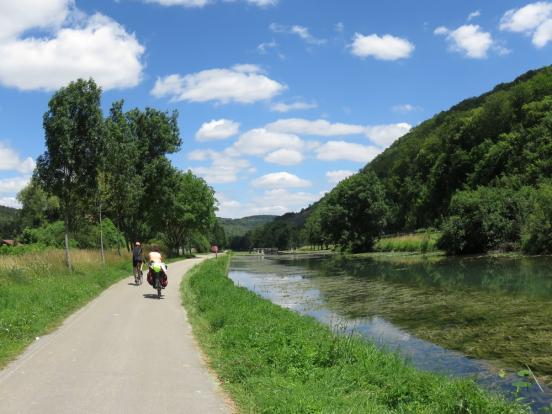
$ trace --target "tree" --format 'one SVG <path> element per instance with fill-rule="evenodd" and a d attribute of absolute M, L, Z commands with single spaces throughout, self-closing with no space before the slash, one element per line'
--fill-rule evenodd
<path fill-rule="evenodd" d="M 55 196 L 49 194 L 44 190 L 36 179 L 32 179 L 30 183 L 17 194 L 17 199 L 22 205 L 20 216 L 20 224 L 22 229 L 29 228 L 37 228 L 49 222 L 59 220 L 59 199 Z"/>
<path fill-rule="evenodd" d="M 342 181 L 331 191 L 321 205 L 320 218 L 322 230 L 332 242 L 344 248 L 350 248 L 353 252 L 368 251 L 372 250 L 374 242 L 381 234 L 388 220 L 390 208 L 386 199 L 384 189 L 376 175 L 370 171 L 359 173 Z"/>
<path fill-rule="evenodd" d="M 216 220 L 215 213 L 215 203 L 214 190 L 202 179 L 195 176 L 190 170 L 185 173 L 175 170 L 171 166 L 171 170 L 166 170 L 166 176 L 160 173 L 161 180 L 164 184 L 159 191 L 155 202 L 159 204 L 158 217 L 159 222 L 169 248 L 174 252 L 195 240 L 206 239 L 202 243 L 209 242 L 208 238 L 211 229 Z"/>
<path fill-rule="evenodd" d="M 92 79 L 87 81 L 80 79 L 58 90 L 49 101 L 48 110 L 44 115 L 43 123 L 46 141 L 46 152 L 37 159 L 36 177 L 47 192 L 59 197 L 64 223 L 66 261 L 68 268 L 72 270 L 69 249 L 69 233 L 74 224 L 75 215 L 84 200 L 89 200 L 95 197 L 97 190 L 97 168 L 99 164 L 104 135 L 103 120 L 100 104 L 101 90 Z"/>

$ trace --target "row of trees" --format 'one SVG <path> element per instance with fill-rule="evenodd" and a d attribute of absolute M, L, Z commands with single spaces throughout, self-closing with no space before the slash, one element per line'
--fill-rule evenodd
<path fill-rule="evenodd" d="M 57 91 L 52 97 L 43 121 L 47 149 L 38 159 L 32 182 L 18 196 L 22 204 L 21 219 L 23 234 L 32 240 L 33 230 L 60 220 L 63 222 L 64 243 L 68 266 L 71 266 L 69 251 L 69 234 L 81 234 L 94 223 L 100 223 L 100 244 L 103 244 L 103 229 L 113 227 L 122 237 L 113 237 L 120 248 L 121 241 L 128 246 L 135 240 L 162 240 L 172 252 L 195 244 L 207 249 L 214 236 L 216 203 L 213 190 L 204 180 L 189 172 L 178 171 L 166 156 L 179 151 L 181 144 L 176 112 L 169 113 L 150 108 L 125 111 L 123 101 L 113 102 L 108 116 L 104 117 L 101 108 L 101 90 L 92 79 L 87 81 L 80 79 Z M 216 237 L 221 238 L 220 228 Z"/>

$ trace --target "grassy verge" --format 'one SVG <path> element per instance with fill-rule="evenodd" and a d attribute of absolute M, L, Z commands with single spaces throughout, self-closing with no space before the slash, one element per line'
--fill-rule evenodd
<path fill-rule="evenodd" d="M 24 254 L 16 256 L 0 256 L 0 368 L 16 356 L 37 337 L 46 333 L 57 326 L 70 314 L 93 298 L 110 285 L 131 273 L 130 260 L 126 257 L 122 258 L 113 253 L 106 253 L 106 267 L 99 264 L 99 251 L 90 251 L 76 250 L 71 253 L 75 269 L 74 273 L 68 273 L 63 263 L 63 250 L 48 250 L 43 252 Z"/>
<path fill-rule="evenodd" d="M 217 260 L 209 260 L 193 269 L 182 285 L 183 301 L 188 310 L 195 334 L 227 390 L 234 398 L 242 412 L 277 413 L 332 413 L 336 412 L 389 413 L 524 413 L 525 409 L 488 394 L 468 380 L 453 380 L 434 374 L 417 371 L 394 353 L 380 350 L 373 345 L 356 337 L 335 335 L 325 326 L 312 319 L 279 307 L 243 288 L 235 287 L 227 275 L 228 257 L 221 257 Z"/>
<path fill-rule="evenodd" d="M 416 233 L 403 235 L 383 237 L 377 241 L 374 247 L 374 250 L 382 252 L 420 252 L 424 253 L 429 252 L 433 252 L 438 250 L 436 244 L 441 235 L 439 232 L 426 232 L 422 233 Z"/>

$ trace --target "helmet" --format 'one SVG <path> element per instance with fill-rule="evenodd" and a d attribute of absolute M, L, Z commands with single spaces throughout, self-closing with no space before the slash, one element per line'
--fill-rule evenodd
<path fill-rule="evenodd" d="M 136 246 L 140 246 L 141 244 L 138 240 L 135 244 Z"/>

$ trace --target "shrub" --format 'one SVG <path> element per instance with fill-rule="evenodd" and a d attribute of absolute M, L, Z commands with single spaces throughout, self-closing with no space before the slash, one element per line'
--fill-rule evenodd
<path fill-rule="evenodd" d="M 552 184 L 541 184 L 533 193 L 533 197 L 531 197 L 531 208 L 523 227 L 521 240 L 522 248 L 526 253 L 534 254 L 543 253 L 552 253 Z"/>

